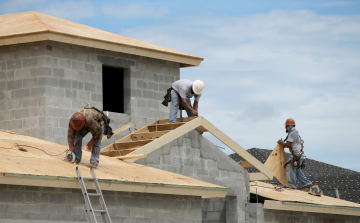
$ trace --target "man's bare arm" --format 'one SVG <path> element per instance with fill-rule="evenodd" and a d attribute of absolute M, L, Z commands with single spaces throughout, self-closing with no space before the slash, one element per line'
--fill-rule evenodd
<path fill-rule="evenodd" d="M 187 109 L 191 111 L 191 112 L 194 116 L 198 116 L 198 112 L 194 109 L 190 107 L 192 106 L 189 106 L 188 102 L 187 104 L 187 99 L 183 99 L 182 97 L 181 102 L 182 106 L 183 106 Z"/>
<path fill-rule="evenodd" d="M 278 140 L 278 144 L 283 145 L 284 148 L 290 148 L 290 147 L 292 143 L 292 142 L 287 141 L 286 143 L 281 140 Z"/>

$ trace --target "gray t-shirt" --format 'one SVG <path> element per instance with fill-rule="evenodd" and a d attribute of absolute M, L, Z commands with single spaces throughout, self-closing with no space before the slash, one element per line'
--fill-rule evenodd
<path fill-rule="evenodd" d="M 193 82 L 189 80 L 185 79 L 180 79 L 182 80 L 175 81 L 172 85 L 173 90 L 177 93 L 179 94 L 182 99 L 192 98 L 194 95 L 195 100 L 198 101 L 200 100 L 201 94 L 200 95 L 192 94 L 191 91 L 192 86 Z"/>
<path fill-rule="evenodd" d="M 293 129 L 294 130 L 289 133 L 287 141 L 292 142 L 291 147 L 294 152 L 299 153 L 301 152 L 301 140 L 299 134 L 295 131 L 297 130 Z"/>

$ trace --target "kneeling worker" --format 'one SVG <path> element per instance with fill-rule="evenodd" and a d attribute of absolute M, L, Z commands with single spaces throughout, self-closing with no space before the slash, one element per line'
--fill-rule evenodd
<path fill-rule="evenodd" d="M 303 145 L 302 140 L 298 132 L 295 128 L 295 121 L 291 118 L 286 120 L 285 126 L 286 132 L 288 135 L 284 141 L 278 139 L 278 144 L 280 144 L 286 148 L 289 148 L 290 152 L 292 155 L 291 159 L 286 165 L 286 175 L 288 183 L 291 188 L 295 189 L 297 188 L 296 183 L 297 178 L 304 186 L 304 191 L 308 191 L 311 187 L 313 183 L 306 178 L 301 169 L 305 167 L 305 155 L 303 149 Z"/>
<path fill-rule="evenodd" d="M 76 164 L 80 163 L 82 155 L 82 140 L 90 131 L 93 137 L 87 144 L 87 149 L 91 151 L 91 156 L 90 163 L 88 167 L 96 168 L 99 163 L 99 159 L 101 147 L 101 140 L 104 133 L 110 138 L 113 133 L 109 125 L 110 120 L 104 115 L 102 111 L 88 104 L 84 108 L 77 112 L 73 114 L 70 120 L 69 125 L 67 139 L 68 137 L 69 150 L 77 153 L 77 159 L 75 160 Z"/>
<path fill-rule="evenodd" d="M 198 103 L 202 93 L 204 89 L 204 83 L 199 80 L 193 82 L 185 79 L 180 80 L 176 81 L 172 84 L 171 97 L 171 107 L 169 117 L 169 123 L 174 123 L 176 122 L 179 106 L 182 105 L 185 109 L 187 113 L 188 117 L 198 116 Z M 190 98 L 194 97 L 194 103 L 192 107 L 191 104 Z"/>

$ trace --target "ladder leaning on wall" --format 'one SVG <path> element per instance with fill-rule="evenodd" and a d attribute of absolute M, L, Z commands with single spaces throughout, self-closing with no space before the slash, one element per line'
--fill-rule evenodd
<path fill-rule="evenodd" d="M 96 217 L 95 213 L 100 213 L 103 220 L 103 222 L 110 223 L 111 223 L 111 219 L 108 212 L 99 184 L 94 170 L 95 169 L 91 168 L 90 171 L 92 178 L 82 177 L 79 167 L 76 167 L 76 171 L 77 175 L 80 185 L 83 196 L 85 201 L 84 206 L 86 216 L 89 223 L 97 223 Z M 84 180 L 89 180 L 94 182 L 96 193 L 88 193 L 85 185 Z M 99 197 L 100 207 L 100 209 L 93 209 L 89 196 L 94 196 Z"/>

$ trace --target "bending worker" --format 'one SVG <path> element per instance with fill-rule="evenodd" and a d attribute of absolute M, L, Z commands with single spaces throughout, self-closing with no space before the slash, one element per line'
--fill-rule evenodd
<path fill-rule="evenodd" d="M 298 132 L 295 128 L 295 121 L 291 118 L 286 120 L 285 126 L 286 132 L 288 135 L 284 141 L 278 139 L 278 144 L 280 144 L 286 148 L 289 148 L 290 152 L 292 155 L 291 159 L 285 164 L 286 168 L 286 175 L 288 183 L 291 188 L 295 189 L 297 188 L 296 183 L 297 178 L 304 186 L 304 191 L 309 191 L 312 185 L 312 183 L 305 176 L 301 170 L 305 167 L 305 155 L 303 149 L 303 142 Z"/>
<path fill-rule="evenodd" d="M 84 108 L 77 112 L 73 114 L 70 120 L 69 125 L 67 139 L 68 137 L 69 150 L 73 152 L 76 150 L 76 164 L 80 163 L 82 155 L 82 140 L 90 131 L 93 137 L 87 144 L 87 149 L 91 151 L 91 156 L 90 163 L 88 167 L 96 168 L 98 166 L 101 147 L 101 141 L 104 131 L 108 136 L 109 139 L 112 135 L 112 131 L 109 125 L 110 120 L 104 115 L 102 111 L 88 104 Z"/>
<path fill-rule="evenodd" d="M 176 122 L 179 106 L 179 104 L 183 106 L 187 113 L 188 117 L 198 116 L 198 103 L 204 88 L 204 83 L 199 80 L 193 82 L 185 79 L 180 80 L 176 81 L 172 84 L 171 97 L 171 107 L 169 117 L 169 123 L 174 123 Z M 194 103 L 192 107 L 191 104 L 190 98 L 194 97 Z"/>

